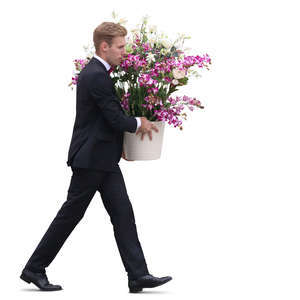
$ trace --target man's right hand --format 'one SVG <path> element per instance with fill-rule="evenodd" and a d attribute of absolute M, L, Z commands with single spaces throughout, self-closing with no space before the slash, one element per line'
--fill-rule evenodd
<path fill-rule="evenodd" d="M 141 134 L 141 140 L 143 140 L 144 135 L 147 134 L 149 135 L 150 140 L 152 140 L 152 129 L 158 132 L 158 128 L 153 124 L 145 117 L 141 117 L 141 125 L 136 132 L 136 134 L 137 136 L 140 132 Z"/>

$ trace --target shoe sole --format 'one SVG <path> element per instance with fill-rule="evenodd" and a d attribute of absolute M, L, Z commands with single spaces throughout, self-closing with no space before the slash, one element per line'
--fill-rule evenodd
<path fill-rule="evenodd" d="M 129 288 L 130 293 L 135 293 L 139 292 L 143 290 L 143 288 L 139 288 L 133 287 L 135 288 Z"/>

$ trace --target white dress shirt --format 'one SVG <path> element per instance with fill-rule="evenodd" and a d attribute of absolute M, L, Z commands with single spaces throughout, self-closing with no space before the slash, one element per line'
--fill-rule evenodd
<path fill-rule="evenodd" d="M 105 60 L 98 56 L 99 55 L 94 54 L 94 57 L 103 63 L 106 68 L 107 72 L 111 67 Z M 141 118 L 139 117 L 135 117 L 137 121 L 137 127 L 136 131 L 141 125 Z"/>

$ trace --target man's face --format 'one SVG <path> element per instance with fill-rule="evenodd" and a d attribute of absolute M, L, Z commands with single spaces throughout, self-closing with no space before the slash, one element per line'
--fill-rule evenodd
<path fill-rule="evenodd" d="M 124 37 L 118 36 L 120 37 L 114 37 L 112 40 L 112 44 L 110 48 L 107 43 L 104 42 L 103 47 L 103 52 L 104 50 L 103 56 L 105 56 L 105 58 L 103 57 L 111 66 L 115 66 L 120 64 L 123 56 L 126 53 L 125 48 L 126 42 L 125 37 Z"/>

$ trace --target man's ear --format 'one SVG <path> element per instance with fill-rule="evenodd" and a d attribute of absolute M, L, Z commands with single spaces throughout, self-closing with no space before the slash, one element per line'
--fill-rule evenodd
<path fill-rule="evenodd" d="M 102 41 L 99 46 L 99 53 L 101 49 L 102 51 L 100 52 L 106 51 L 109 47 L 107 42 L 106 41 Z"/>

